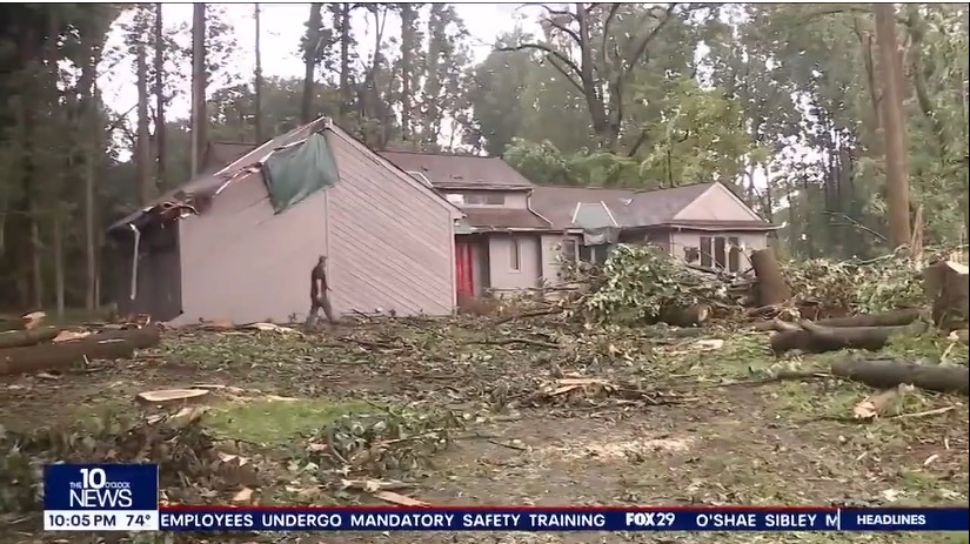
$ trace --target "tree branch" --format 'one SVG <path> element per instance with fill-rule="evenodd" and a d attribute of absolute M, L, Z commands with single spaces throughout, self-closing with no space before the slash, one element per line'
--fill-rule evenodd
<path fill-rule="evenodd" d="M 575 20 L 575 16 L 570 12 L 562 10 L 556 10 L 544 5 L 539 6 L 546 9 L 549 15 L 543 19 L 546 22 L 555 28 L 569 35 L 576 43 L 581 45 L 582 42 L 578 33 L 553 19 L 552 16 L 566 16 Z"/>
<path fill-rule="evenodd" d="M 648 46 L 656 37 L 660 31 L 670 20 L 673 12 L 677 5 L 676 3 L 671 3 L 664 11 L 663 18 L 658 21 L 657 25 L 648 32 L 642 36 L 638 43 L 629 52 L 624 58 L 615 78 L 617 84 L 627 79 L 632 71 L 632 67 L 640 57 L 642 57 Z"/>
<path fill-rule="evenodd" d="M 582 80 L 582 72 L 579 67 L 571 60 L 560 52 L 555 50 L 550 47 L 543 44 L 535 43 L 524 43 L 516 46 L 506 47 L 501 47 L 496 49 L 497 51 L 512 52 L 525 50 L 529 49 L 541 51 L 552 57 L 556 58 L 571 70 L 578 77 Z M 562 72 L 566 75 L 571 82 L 581 90 L 583 86 L 565 72 L 565 70 L 559 67 Z"/>

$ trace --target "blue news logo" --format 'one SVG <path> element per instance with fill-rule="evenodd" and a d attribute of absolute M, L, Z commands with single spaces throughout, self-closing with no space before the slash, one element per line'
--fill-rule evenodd
<path fill-rule="evenodd" d="M 45 510 L 156 510 L 158 498 L 158 472 L 157 465 L 74 465 L 63 464 L 45 466 L 44 503 Z"/>
<path fill-rule="evenodd" d="M 131 481 L 108 481 L 105 470 L 101 468 L 80 468 L 81 481 L 70 482 L 69 508 L 95 508 L 99 509 L 132 508 L 132 496 Z"/>

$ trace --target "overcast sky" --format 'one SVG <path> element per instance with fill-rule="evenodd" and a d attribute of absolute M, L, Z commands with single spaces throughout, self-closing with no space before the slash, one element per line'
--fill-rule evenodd
<path fill-rule="evenodd" d="M 263 71 L 266 76 L 302 76 L 304 71 L 302 59 L 298 50 L 309 12 L 309 4 L 273 3 L 261 3 L 261 49 Z M 496 37 L 504 32 L 513 30 L 518 19 L 529 30 L 536 31 L 535 25 L 523 20 L 523 14 L 519 4 L 455 4 L 456 11 L 468 27 L 475 62 L 483 60 L 488 54 Z M 233 71 L 251 81 L 255 64 L 254 43 L 255 37 L 254 4 L 220 4 L 226 15 L 226 23 L 232 28 L 238 47 L 232 56 Z M 137 102 L 132 59 L 127 58 L 115 65 L 104 67 L 98 84 L 109 107 L 119 112 L 129 111 Z M 373 19 L 362 10 L 356 10 L 353 25 L 359 45 L 358 53 L 363 59 L 372 53 L 372 33 Z M 163 5 L 163 21 L 166 28 L 176 28 L 180 25 L 191 25 L 193 5 L 172 3 Z M 170 105 L 169 118 L 187 118 L 189 111 L 189 81 L 184 81 L 182 94 Z M 107 48 L 121 47 L 123 40 L 122 24 L 130 20 L 130 16 L 126 15 L 116 21 L 108 37 Z M 397 36 L 400 32 L 399 18 L 388 18 L 384 36 Z M 187 47 L 190 43 L 190 36 L 186 33 L 178 38 Z M 209 94 L 216 90 L 215 85 L 210 85 Z"/>

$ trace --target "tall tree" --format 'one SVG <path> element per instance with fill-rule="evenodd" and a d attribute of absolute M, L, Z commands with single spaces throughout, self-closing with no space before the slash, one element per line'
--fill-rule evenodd
<path fill-rule="evenodd" d="M 164 67 L 164 53 L 165 49 L 163 28 L 162 3 L 155 3 L 154 32 L 154 91 L 156 104 L 154 121 L 156 150 L 156 170 L 155 177 L 158 188 L 164 186 L 166 157 L 165 111 L 166 103 L 164 93 L 164 82 L 165 78 Z"/>
<path fill-rule="evenodd" d="M 344 3 L 332 3 L 327 5 L 333 16 L 335 30 L 339 44 L 339 56 L 338 77 L 339 92 L 341 100 L 339 110 L 342 121 L 346 123 L 348 116 L 353 109 L 354 96 L 352 78 L 352 50 L 356 44 L 351 27 L 351 12 L 360 4 Z"/>
<path fill-rule="evenodd" d="M 191 151 L 191 170 L 193 176 L 201 172 L 203 158 L 207 144 L 206 132 L 207 128 L 206 97 L 207 79 L 206 48 L 206 3 L 195 3 L 193 7 L 192 48 L 192 89 L 191 134 L 192 138 Z"/>
<path fill-rule="evenodd" d="M 401 139 L 406 141 L 410 139 L 411 131 L 413 101 L 412 88 L 412 73 L 415 61 L 414 56 L 418 43 L 418 31 L 416 26 L 418 5 L 408 4 L 400 4 L 401 30 Z"/>
<path fill-rule="evenodd" d="M 880 78 L 880 85 L 882 89 L 883 119 L 885 124 L 886 182 L 886 193 L 889 212 L 889 240 L 894 248 L 911 242 L 911 233 L 909 211 L 909 184 L 906 166 L 905 124 L 903 110 L 902 91 L 899 87 L 899 73 L 900 69 L 895 32 L 895 9 L 893 4 L 875 4 L 873 8 L 875 16 L 876 31 L 881 63 Z"/>
<path fill-rule="evenodd" d="M 301 123 L 309 123 L 313 118 L 314 113 L 313 104 L 315 70 L 321 45 L 322 26 L 321 3 L 311 3 L 303 49 L 305 68 L 301 113 Z"/>
<path fill-rule="evenodd" d="M 710 8 L 701 4 L 679 9 L 677 4 L 645 7 L 633 4 L 594 4 L 576 3 L 572 10 L 542 6 L 546 13 L 540 22 L 545 32 L 545 40 L 541 42 L 525 42 L 501 49 L 507 51 L 529 49 L 542 52 L 545 61 L 555 68 L 584 98 L 592 127 L 601 147 L 616 152 L 627 115 L 624 110 L 636 68 L 652 61 L 651 47 L 673 21 L 683 22 L 689 11 Z M 632 21 L 634 26 L 626 26 Z"/>
<path fill-rule="evenodd" d="M 262 106 L 262 94 L 263 80 L 260 43 L 261 39 L 260 16 L 260 6 L 257 2 L 254 6 L 255 30 L 255 73 L 254 77 L 255 105 L 255 126 L 256 142 L 261 144 L 264 140 Z"/>
<path fill-rule="evenodd" d="M 136 48 L 136 75 L 137 97 L 137 126 L 135 150 L 140 205 L 148 205 L 156 195 L 152 164 L 149 124 L 149 107 L 147 49 L 145 41 L 147 37 L 145 31 L 140 31 Z"/>

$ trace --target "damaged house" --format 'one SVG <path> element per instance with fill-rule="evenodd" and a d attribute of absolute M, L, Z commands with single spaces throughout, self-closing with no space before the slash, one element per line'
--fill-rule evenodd
<path fill-rule="evenodd" d="M 326 255 L 331 301 L 335 314 L 378 311 L 400 315 L 448 315 L 456 306 L 454 247 L 456 223 L 463 213 L 428 186 L 373 152 L 323 117 L 248 151 L 230 149 L 231 162 L 220 167 L 213 156 L 207 171 L 171 194 L 113 224 L 109 229 L 117 264 L 124 268 L 126 281 L 116 298 L 123 312 L 151 314 L 155 320 L 185 323 L 205 319 L 226 319 L 238 323 L 268 320 L 282 322 L 304 319 L 309 308 L 310 272 L 320 255 Z"/>
<path fill-rule="evenodd" d="M 561 280 L 559 272 L 564 261 L 604 262 L 611 247 L 617 243 L 650 243 L 687 262 L 707 268 L 740 272 L 749 268 L 747 253 L 767 246 L 767 234 L 776 228 L 762 219 L 727 187 L 717 181 L 652 191 L 568 186 L 545 186 L 533 184 L 498 157 L 388 151 L 381 154 L 409 174 L 435 188 L 466 214 L 456 231 L 457 286 L 460 297 L 509 292 L 556 284 Z"/>
<path fill-rule="evenodd" d="M 531 206 L 572 239 L 567 244 L 578 247 L 576 253 L 579 260 L 598 263 L 604 262 L 612 246 L 618 243 L 647 243 L 655 245 L 676 258 L 700 267 L 739 273 L 749 269 L 748 255 L 753 251 L 767 247 L 769 233 L 779 227 L 765 221 L 726 186 L 717 181 L 649 191 L 607 188 L 536 186 L 531 195 Z"/>

